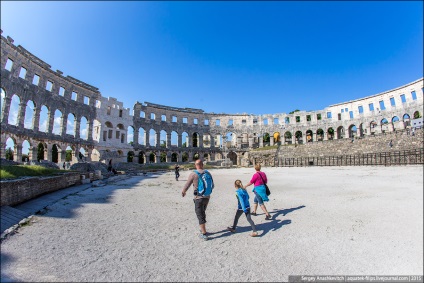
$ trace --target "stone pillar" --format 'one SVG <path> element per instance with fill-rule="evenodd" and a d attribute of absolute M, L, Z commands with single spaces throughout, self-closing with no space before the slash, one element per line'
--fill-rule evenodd
<path fill-rule="evenodd" d="M 38 148 L 38 144 L 34 145 L 29 148 L 29 157 L 30 161 L 37 161 Z"/>
<path fill-rule="evenodd" d="M 182 152 L 180 152 L 177 157 L 177 161 L 181 163 L 182 161 Z"/>
<path fill-rule="evenodd" d="M 166 135 L 166 148 L 170 148 L 171 146 L 171 135 L 172 134 L 168 133 Z"/>
<path fill-rule="evenodd" d="M 50 144 L 47 144 L 47 147 L 45 149 L 45 153 L 44 151 L 45 155 L 44 154 L 45 158 L 47 155 L 47 159 L 44 160 L 52 161 L 52 146 L 54 145 Z"/>
<path fill-rule="evenodd" d="M 2 112 L 3 116 L 1 117 L 2 121 L 1 119 L 2 123 L 3 121 L 7 124 L 8 122 L 8 118 L 10 110 L 11 98 L 6 96 L 4 100 L 4 104 L 2 106 Z"/>
<path fill-rule="evenodd" d="M 259 139 L 259 146 L 261 149 L 264 145 L 263 144 L 263 136 L 260 136 Z"/>
<path fill-rule="evenodd" d="M 17 123 L 16 125 L 20 128 L 24 128 L 25 113 L 26 109 L 26 104 L 23 102 L 22 101 L 19 105 L 18 117 L 17 118 Z M 17 161 L 20 162 L 22 161 Z"/>
<path fill-rule="evenodd" d="M 91 121 L 87 123 L 88 130 L 87 135 L 87 140 L 89 141 L 93 141 L 93 129 L 94 125 L 93 120 L 89 120 Z M 100 141 L 101 141 L 100 137 L 99 140 Z"/>
<path fill-rule="evenodd" d="M 187 147 L 188 146 L 189 147 L 193 147 L 193 140 L 192 142 L 193 138 L 192 134 L 188 134 L 187 138 L 188 137 Z M 190 158 L 189 160 L 191 160 Z"/>
<path fill-rule="evenodd" d="M 17 143 L 14 147 L 14 161 L 21 163 L 22 161 L 22 145 L 18 144 Z"/>
<path fill-rule="evenodd" d="M 317 140 L 317 133 L 313 133 L 312 136 L 312 142 L 318 141 Z"/>
<path fill-rule="evenodd" d="M 324 132 L 323 137 L 323 141 L 327 141 L 328 139 L 328 133 L 326 132 Z"/>
<path fill-rule="evenodd" d="M 203 144 L 203 135 L 199 134 L 198 134 L 199 138 L 198 139 L 198 144 L 199 148 L 203 148 L 204 147 Z"/>
<path fill-rule="evenodd" d="M 61 163 L 65 162 L 66 160 L 66 149 L 58 149 L 58 162 Z"/>
<path fill-rule="evenodd" d="M 155 157 L 156 157 L 155 163 L 160 163 L 160 151 L 156 151 L 155 153 Z"/>
<path fill-rule="evenodd" d="M 134 132 L 133 143 L 134 145 L 138 145 L 139 143 L 139 138 L 138 140 L 139 132 L 139 128 L 135 129 L 137 128 L 134 128 Z"/>
<path fill-rule="evenodd" d="M 80 122 L 75 116 L 74 125 L 74 135 L 75 139 L 79 139 L 80 137 Z"/>
<path fill-rule="evenodd" d="M 0 141 L 0 157 L 4 159 L 5 159 L 6 155 L 5 146 L 6 148 L 6 142 Z M 3 136 L 2 139 L 3 141 Z"/>
<path fill-rule="evenodd" d="M 37 106 L 35 106 L 34 109 L 34 113 L 33 118 L 32 125 L 34 132 L 38 132 L 39 131 L 39 127 L 40 115 L 41 108 Z"/>
<path fill-rule="evenodd" d="M 273 146 L 274 144 L 274 137 L 272 136 L 270 136 L 270 146 Z"/>
<path fill-rule="evenodd" d="M 248 138 L 249 148 L 252 148 L 253 147 L 253 143 L 254 139 L 253 137 L 250 137 Z"/>
<path fill-rule="evenodd" d="M 178 138 L 177 145 L 180 149 L 182 146 L 182 134 L 178 134 Z"/>
<path fill-rule="evenodd" d="M 150 146 L 150 135 L 149 131 L 145 131 L 144 133 L 145 137 L 145 141 L 146 147 Z"/>
<path fill-rule="evenodd" d="M 215 146 L 215 140 L 213 136 L 211 134 L 210 137 L 210 148 L 214 148 Z"/>
<path fill-rule="evenodd" d="M 77 163 L 79 160 L 79 151 L 80 153 L 79 145 L 74 146 L 76 147 L 75 151 L 73 151 L 72 157 L 72 161 L 73 163 Z"/>
<path fill-rule="evenodd" d="M 188 160 L 189 162 L 193 161 L 193 156 L 194 156 L 193 152 L 189 151 L 191 152 L 188 152 Z"/>
<path fill-rule="evenodd" d="M 292 136 L 292 144 L 296 144 L 296 138 L 294 133 Z"/>
<path fill-rule="evenodd" d="M 161 143 L 160 136 L 160 131 L 157 131 L 156 134 L 156 145 L 154 146 L 159 147 L 160 147 Z"/>
<path fill-rule="evenodd" d="M 166 155 L 166 162 L 169 162 L 167 163 L 171 162 L 172 153 L 168 152 Z"/>

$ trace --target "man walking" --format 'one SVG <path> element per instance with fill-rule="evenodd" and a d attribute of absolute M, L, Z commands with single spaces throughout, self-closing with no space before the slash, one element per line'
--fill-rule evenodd
<path fill-rule="evenodd" d="M 205 225 L 206 221 L 206 214 L 205 212 L 214 186 L 212 176 L 208 171 L 203 169 L 203 161 L 199 159 L 195 163 L 196 169 L 189 176 L 187 181 L 182 190 L 182 197 L 185 197 L 187 191 L 192 183 L 194 190 L 194 198 L 195 212 L 198 219 L 201 233 L 199 237 L 204 240 L 208 240 L 208 238 Z"/>

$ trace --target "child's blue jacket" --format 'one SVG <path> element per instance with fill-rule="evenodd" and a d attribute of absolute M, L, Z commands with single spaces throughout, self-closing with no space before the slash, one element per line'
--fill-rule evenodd
<path fill-rule="evenodd" d="M 240 188 L 236 190 L 236 194 L 238 201 L 238 210 L 243 210 L 246 214 L 246 212 L 250 211 L 249 195 L 248 194 L 246 190 Z"/>

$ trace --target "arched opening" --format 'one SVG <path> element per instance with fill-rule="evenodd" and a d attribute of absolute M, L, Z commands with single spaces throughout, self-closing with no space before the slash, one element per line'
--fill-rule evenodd
<path fill-rule="evenodd" d="M 29 140 L 24 140 L 24 142 L 22 144 L 22 161 L 24 162 L 28 162 L 30 161 L 29 157 L 30 158 L 29 154 L 30 144 L 28 141 Z"/>
<path fill-rule="evenodd" d="M 328 140 L 333 140 L 334 138 L 334 130 L 331 126 L 330 128 L 328 128 L 327 132 Z"/>
<path fill-rule="evenodd" d="M 155 163 L 156 161 L 156 157 L 155 153 L 151 152 L 153 153 L 150 153 L 149 158 L 149 162 L 151 163 Z"/>
<path fill-rule="evenodd" d="M 160 162 L 162 163 L 166 162 L 166 158 L 167 156 L 166 152 L 161 152 L 160 155 Z"/>
<path fill-rule="evenodd" d="M 171 162 L 178 162 L 178 154 L 174 152 L 174 153 L 171 154 Z"/>
<path fill-rule="evenodd" d="M 306 138 L 307 142 L 313 142 L 313 134 L 312 130 L 307 130 L 306 133 Z"/>
<path fill-rule="evenodd" d="M 197 152 L 193 154 L 193 161 L 195 161 L 199 159 L 200 157 L 199 153 Z"/>
<path fill-rule="evenodd" d="M 88 138 L 88 127 L 87 118 L 84 116 L 83 115 L 80 121 L 80 138 L 84 140 L 87 140 Z"/>
<path fill-rule="evenodd" d="M 233 165 L 237 165 L 237 154 L 234 152 L 232 151 L 228 153 L 227 158 L 229 158 Z"/>
<path fill-rule="evenodd" d="M 153 147 L 156 147 L 157 146 L 157 142 L 156 131 L 154 129 L 150 129 L 149 134 L 149 145 Z"/>
<path fill-rule="evenodd" d="M 171 134 L 171 146 L 178 146 L 178 135 L 176 131 L 172 131 Z"/>
<path fill-rule="evenodd" d="M 299 144 L 303 144 L 303 135 L 301 131 L 296 131 L 295 133 L 296 143 Z"/>
<path fill-rule="evenodd" d="M 33 101 L 29 100 L 27 103 L 25 112 L 24 127 L 24 128 L 29 129 L 33 129 L 33 125 L 34 113 L 35 105 Z"/>
<path fill-rule="evenodd" d="M 184 152 L 182 155 L 182 162 L 187 162 L 189 157 L 187 152 Z"/>
<path fill-rule="evenodd" d="M 5 90 L 2 87 L 0 90 L 1 90 L 0 95 L 0 104 L 1 102 L 0 109 L 0 122 L 3 121 L 4 117 L 3 116 L 5 104 L 5 100 L 6 94 Z"/>
<path fill-rule="evenodd" d="M 192 141 L 193 147 L 199 147 L 199 135 L 200 137 L 199 133 L 196 132 L 192 134 Z"/>
<path fill-rule="evenodd" d="M 354 139 L 357 135 L 357 129 L 356 125 L 353 125 L 353 124 L 349 126 L 348 131 L 349 136 L 347 137 Z"/>
<path fill-rule="evenodd" d="M 9 110 L 8 124 L 17 126 L 18 124 L 18 114 L 20 110 L 20 100 L 19 96 L 13 94 Z"/>
<path fill-rule="evenodd" d="M 339 139 L 343 139 L 344 137 L 344 128 L 343 126 L 339 126 L 337 129 L 336 134 L 336 138 Z"/>
<path fill-rule="evenodd" d="M 318 129 L 316 135 L 317 133 L 317 141 L 323 141 L 324 137 L 324 133 L 323 129 L 320 128 Z"/>
<path fill-rule="evenodd" d="M 62 131 L 62 121 L 63 117 L 62 113 L 58 108 L 55 112 L 54 117 L 53 127 L 52 132 L 53 134 L 60 135 L 62 134 L 61 129 Z M 69 124 L 69 119 L 68 122 Z"/>
<path fill-rule="evenodd" d="M 211 137 L 209 133 L 207 133 L 203 135 L 203 147 L 206 148 L 210 148 L 211 146 Z"/>
<path fill-rule="evenodd" d="M 128 126 L 127 131 L 127 143 L 131 145 L 134 145 L 134 128 L 132 126 Z"/>
<path fill-rule="evenodd" d="M 58 163 L 59 157 L 58 159 L 59 155 L 59 150 L 57 145 L 55 143 L 52 147 L 52 159 L 51 161 L 55 163 Z"/>
<path fill-rule="evenodd" d="M 182 147 L 185 148 L 183 147 L 188 147 L 189 143 L 188 145 L 188 134 L 185 132 L 183 132 L 182 135 Z"/>
<path fill-rule="evenodd" d="M 144 129 L 145 128 L 140 127 L 139 129 L 138 136 L 138 144 L 141 145 L 145 146 L 146 144 L 146 133 Z"/>
<path fill-rule="evenodd" d="M 160 133 L 160 147 L 166 148 L 168 147 L 167 140 L 167 132 L 165 130 L 161 130 Z"/>
<path fill-rule="evenodd" d="M 135 155 L 134 151 L 129 151 L 127 154 L 127 162 L 128 162 L 132 163 Z"/>
<path fill-rule="evenodd" d="M 9 137 L 6 141 L 5 154 L 5 159 L 8 160 L 14 160 L 14 151 L 16 144 L 15 140 Z"/>
<path fill-rule="evenodd" d="M 287 144 L 292 144 L 292 133 L 290 131 L 286 131 L 288 132 L 285 132 L 284 137 L 286 145 Z"/>
<path fill-rule="evenodd" d="M 140 151 L 138 155 L 138 163 L 140 164 L 144 164 L 145 162 L 145 153 L 141 151 Z"/>
<path fill-rule="evenodd" d="M 42 159 L 43 161 L 45 157 L 45 148 L 43 144 L 41 143 L 39 143 L 37 147 L 37 160 L 39 163 Z"/>
<path fill-rule="evenodd" d="M 75 136 L 75 115 L 73 113 L 69 113 L 68 115 L 67 122 L 66 130 L 66 134 L 69 135 Z"/>

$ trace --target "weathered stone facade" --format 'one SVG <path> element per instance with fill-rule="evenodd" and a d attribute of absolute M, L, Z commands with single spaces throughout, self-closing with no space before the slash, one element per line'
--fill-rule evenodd
<path fill-rule="evenodd" d="M 110 159 L 120 162 L 127 162 L 127 156 L 131 154 L 132 162 L 148 163 L 192 161 L 197 158 L 202 158 L 212 161 L 229 158 L 233 164 L 244 165 L 249 164 L 249 153 L 251 149 L 279 143 L 284 144 L 303 144 L 370 136 L 402 130 L 410 126 L 410 121 L 413 117 L 422 115 L 423 101 L 423 78 L 392 90 L 355 100 L 332 105 L 321 110 L 315 111 L 258 115 L 250 114 L 228 114 L 206 113 L 200 109 L 171 107 L 147 102 L 136 102 L 131 110 L 115 99 L 102 97 L 99 89 L 69 76 L 64 77 L 62 71 L 52 71 L 50 66 L 20 46 L 15 46 L 11 38 L 1 36 L 1 88 L 2 92 L 1 119 L 1 157 L 5 157 L 6 140 L 11 137 L 15 143 L 14 154 L 14 161 L 22 161 L 22 143 L 27 140 L 30 145 L 30 160 L 35 160 L 39 143 L 44 144 L 45 159 L 52 161 L 52 149 L 55 145 L 59 152 L 58 164 L 65 160 L 65 149 L 69 146 L 73 151 L 73 162 L 77 162 L 80 149 L 84 149 L 86 160 L 106 162 Z M 19 97 L 19 109 L 15 124 L 10 124 L 10 106 L 14 96 Z M 43 106 L 48 110 L 48 123 L 45 131 L 40 130 L 40 113 Z M 34 104 L 34 111 L 31 125 L 24 126 L 29 101 Z M 54 133 L 53 126 L 56 118 L 60 118 L 61 128 L 60 133 Z M 69 127 L 67 120 L 70 114 L 74 117 L 72 134 L 68 133 Z M 84 137 L 81 130 L 82 119 L 86 119 L 87 124 Z M 58 109 L 61 116 L 55 116 Z M 34 83 L 34 77 L 40 79 Z"/>

